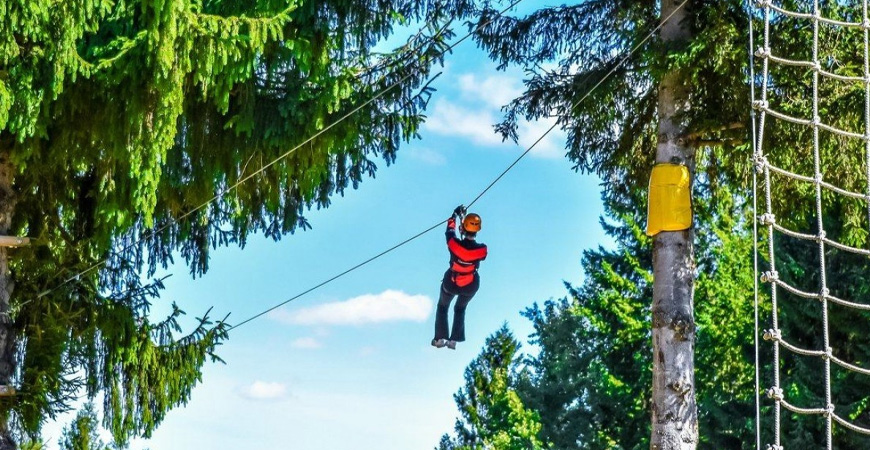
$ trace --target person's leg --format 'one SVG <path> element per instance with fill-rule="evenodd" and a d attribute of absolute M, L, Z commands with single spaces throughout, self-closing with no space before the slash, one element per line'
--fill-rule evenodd
<path fill-rule="evenodd" d="M 435 326 L 435 334 L 434 338 L 435 340 L 448 338 L 448 312 L 449 306 L 455 295 L 447 292 L 443 283 L 442 283 L 439 300 L 436 311 Z"/>
<path fill-rule="evenodd" d="M 473 282 L 469 285 L 461 288 L 454 309 L 454 320 L 450 338 L 449 340 L 455 342 L 463 342 L 465 339 L 465 314 L 467 306 L 479 288 L 479 277 L 475 274 Z"/>
<path fill-rule="evenodd" d="M 454 309 L 454 321 L 449 341 L 462 342 L 465 340 L 465 328 L 464 324 L 465 320 L 465 314 L 467 306 L 473 297 L 473 295 L 464 295 L 460 294 L 457 299 Z"/>

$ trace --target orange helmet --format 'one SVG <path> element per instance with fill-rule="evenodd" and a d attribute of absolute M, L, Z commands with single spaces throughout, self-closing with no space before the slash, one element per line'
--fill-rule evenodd
<path fill-rule="evenodd" d="M 481 218 L 478 214 L 474 213 L 470 213 L 464 217 L 462 223 L 462 227 L 465 232 L 470 233 L 476 233 L 480 231 L 481 227 Z"/>

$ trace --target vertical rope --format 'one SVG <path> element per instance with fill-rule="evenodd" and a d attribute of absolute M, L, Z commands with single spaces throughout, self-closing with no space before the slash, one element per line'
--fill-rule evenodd
<path fill-rule="evenodd" d="M 820 296 L 822 303 L 822 314 L 823 342 L 825 355 L 823 359 L 824 371 L 826 438 L 827 450 L 832 450 L 832 426 L 834 409 L 831 393 L 831 350 L 829 336 L 828 305 L 828 293 L 826 274 L 825 247 L 825 233 L 823 217 L 821 185 L 822 179 L 819 139 L 819 125 L 821 121 L 819 114 L 819 73 L 820 67 L 819 54 L 819 26 L 820 20 L 819 0 L 813 0 L 813 16 L 812 20 L 813 28 L 812 59 L 813 66 L 812 77 L 812 115 L 814 174 L 814 181 L 817 221 L 819 258 Z"/>
<path fill-rule="evenodd" d="M 864 56 L 864 71 L 865 103 L 864 119 L 865 119 L 864 139 L 865 143 L 865 172 L 868 182 L 867 186 L 868 206 L 868 228 L 870 228 L 870 19 L 868 19 L 868 0 L 862 1 L 863 23 Z M 870 245 L 870 239 L 868 239 L 868 245 Z"/>
<path fill-rule="evenodd" d="M 754 271 L 753 284 L 754 306 L 754 347 L 755 365 L 754 369 L 755 387 L 755 416 L 756 450 L 761 450 L 761 425 L 760 402 L 760 368 L 759 345 L 759 295 L 758 272 L 758 221 L 753 219 L 753 267 Z M 755 86 L 754 45 L 754 16 L 751 0 L 747 0 L 748 6 L 747 10 L 749 22 L 749 43 L 748 52 L 750 73 L 749 78 L 751 104 L 755 104 Z M 752 180 L 753 184 L 752 197 L 753 204 L 752 211 L 753 218 L 758 218 L 758 198 L 757 194 L 758 186 L 758 172 L 753 170 Z M 753 157 L 758 154 L 755 117 L 755 109 L 750 109 L 750 115 Z"/>
<path fill-rule="evenodd" d="M 761 99 L 759 103 L 754 105 L 760 110 L 757 132 L 756 151 L 756 171 L 761 170 L 764 175 L 765 214 L 772 215 L 772 199 L 770 169 L 764 154 L 763 142 L 768 96 L 769 72 L 769 58 L 763 58 L 762 65 L 762 82 Z M 773 374 L 773 386 L 769 394 L 775 399 L 774 406 L 774 447 L 781 449 L 781 404 L 779 400 L 781 391 L 780 382 L 780 346 L 778 340 L 773 340 L 773 357 L 774 361 Z M 774 251 L 774 226 L 773 221 L 767 220 L 768 256 L 770 268 L 768 277 L 772 279 L 776 273 L 776 261 Z M 762 52 L 770 54 L 770 30 L 771 8 L 769 2 L 764 2 L 764 20 L 763 43 Z M 778 329 L 777 283 L 771 282 L 771 326 L 775 333 Z"/>
<path fill-rule="evenodd" d="M 775 444 L 778 448 L 781 444 L 780 440 L 781 420 L 781 404 L 775 395 L 782 392 L 780 385 L 780 348 L 779 341 L 775 340 L 773 344 L 774 374 L 773 372 L 773 390 L 772 395 L 776 400 L 774 410 L 774 420 Z M 770 276 L 776 273 L 776 262 L 774 252 L 774 231 L 773 224 L 768 224 L 768 251 L 770 266 Z M 771 281 L 771 300 L 772 316 L 771 323 L 773 331 L 778 329 L 777 283 Z M 770 214 L 772 210 L 771 180 L 769 167 L 765 163 L 764 167 L 766 211 Z"/>

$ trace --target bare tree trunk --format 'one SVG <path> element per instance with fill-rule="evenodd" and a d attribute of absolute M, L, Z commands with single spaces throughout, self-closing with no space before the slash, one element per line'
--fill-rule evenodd
<path fill-rule="evenodd" d="M 0 247 L 0 386 L 7 387 L 12 385 L 15 369 L 15 336 L 12 322 L 10 316 L 10 301 L 14 286 L 11 276 L 8 261 L 8 247 Z M 15 206 L 15 197 L 12 185 L 13 181 L 13 166 L 9 158 L 8 152 L 0 152 L 0 235 L 8 235 Z M 9 402 L 0 400 L 0 450 L 13 450 L 17 447 L 9 426 L 10 422 Z"/>
<path fill-rule="evenodd" d="M 651 450 L 687 450 L 696 448 L 698 440 L 697 407 L 695 397 L 694 364 L 693 356 L 695 335 L 695 324 L 693 314 L 693 283 L 694 279 L 693 232 L 692 228 L 681 231 L 663 231 L 654 236 L 653 259 L 654 281 L 652 310 L 653 368 L 652 432 Z M 688 88 L 678 70 L 665 75 L 659 88 L 658 107 L 658 137 L 656 162 L 688 165 L 691 179 L 694 179 L 695 151 L 686 136 L 686 125 L 682 115 L 690 109 Z M 689 40 L 690 30 L 685 26 L 686 6 L 675 12 L 678 3 L 673 0 L 661 0 L 661 18 L 670 17 L 660 30 L 660 38 L 666 43 Z"/>

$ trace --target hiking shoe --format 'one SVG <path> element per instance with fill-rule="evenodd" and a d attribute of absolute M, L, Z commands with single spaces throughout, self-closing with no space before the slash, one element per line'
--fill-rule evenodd
<path fill-rule="evenodd" d="M 446 343 L 446 346 L 450 349 L 451 349 L 455 350 L 457 342 L 457 341 L 452 340 L 448 340 Z"/>
<path fill-rule="evenodd" d="M 447 345 L 448 345 L 448 341 L 445 339 L 434 339 L 431 341 L 431 345 L 437 348 L 441 348 Z"/>

